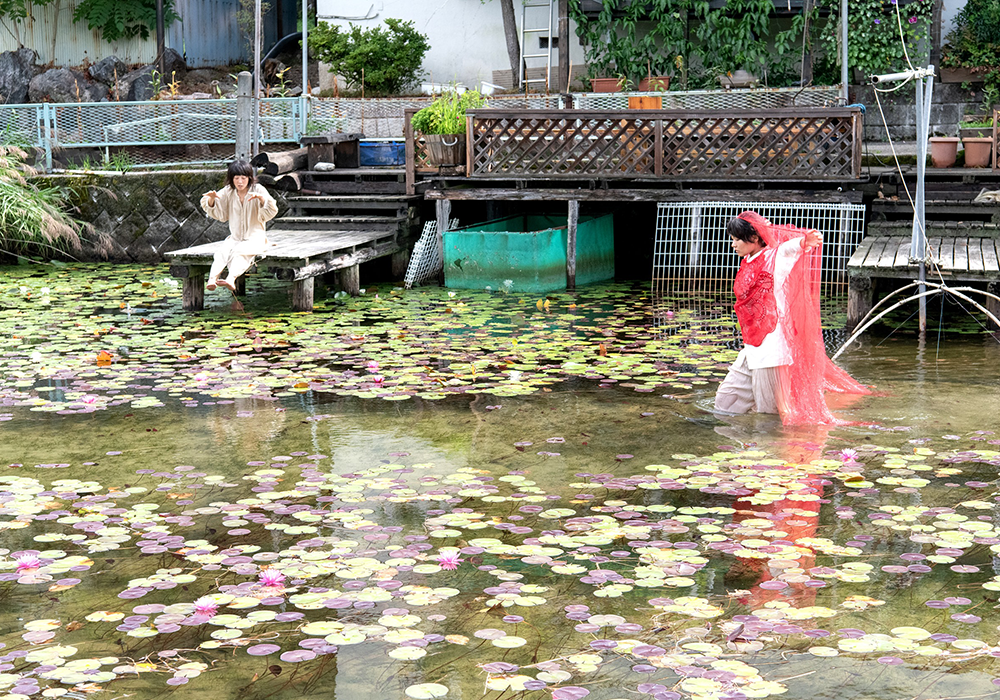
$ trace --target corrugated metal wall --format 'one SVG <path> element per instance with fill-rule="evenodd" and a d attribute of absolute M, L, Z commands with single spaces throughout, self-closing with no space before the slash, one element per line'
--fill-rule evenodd
<path fill-rule="evenodd" d="M 248 61 L 247 48 L 236 24 L 236 14 L 239 7 L 239 0 L 174 0 L 175 11 L 184 21 L 175 23 L 168 29 L 168 45 L 186 56 L 188 67 L 199 67 L 223 65 Z"/>
<path fill-rule="evenodd" d="M 31 19 L 15 24 L 5 21 L 0 33 L 0 52 L 14 50 L 23 45 L 36 51 L 39 65 L 53 63 L 58 66 L 78 65 L 86 61 L 95 62 L 109 55 L 116 55 L 128 64 L 144 64 L 152 62 L 156 55 L 155 37 L 110 43 L 103 40 L 98 31 L 89 30 L 84 23 L 72 23 L 77 0 L 57 0 L 46 6 L 31 6 Z M 173 24 L 167 31 L 167 45 L 181 53 L 186 53 L 188 66 L 193 68 L 243 62 L 247 60 L 245 47 L 236 24 L 235 16 L 240 0 L 174 0 L 175 10 L 182 20 Z M 264 22 L 275 23 L 273 9 Z"/>

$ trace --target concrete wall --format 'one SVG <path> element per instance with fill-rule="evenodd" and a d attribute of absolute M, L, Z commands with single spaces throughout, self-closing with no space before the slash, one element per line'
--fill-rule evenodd
<path fill-rule="evenodd" d="M 117 262 L 161 262 L 165 252 L 224 239 L 228 234 L 228 225 L 206 218 L 199 205 L 201 195 L 206 191 L 219 188 L 224 184 L 224 173 L 217 171 L 178 171 L 166 173 L 148 173 L 61 175 L 38 176 L 36 181 L 70 188 L 72 195 L 72 204 L 79 209 L 76 218 L 92 224 L 98 234 L 104 234 L 111 250 L 106 256 L 95 240 L 88 241 L 78 258 L 85 261 L 111 260 Z M 282 193 L 272 192 L 279 203 L 279 213 L 285 209 Z"/>
<path fill-rule="evenodd" d="M 981 84 L 970 90 L 963 90 L 960 83 L 945 83 L 935 82 L 931 110 L 930 129 L 931 135 L 944 136 L 958 136 L 958 127 L 964 116 L 980 113 L 979 105 L 982 100 Z M 916 137 L 915 87 L 911 84 L 895 92 L 879 94 L 888 129 L 893 139 L 913 141 Z M 866 107 L 865 126 L 865 138 L 874 141 L 887 141 L 885 129 L 872 86 L 852 86 L 849 93 L 851 103 L 863 103 Z"/>
<path fill-rule="evenodd" d="M 477 89 L 482 81 L 493 82 L 493 70 L 510 70 L 499 1 L 494 0 L 331 0 L 317 0 L 318 20 L 343 26 L 354 24 L 366 29 L 381 25 L 386 17 L 414 21 L 415 29 L 428 36 L 430 47 L 424 59 L 424 81 L 446 84 L 456 82 Z M 570 22 L 571 59 L 574 66 L 583 66 L 584 58 L 575 33 L 575 23 Z M 536 15 L 527 15 L 528 28 L 544 26 L 545 9 L 528 9 Z M 537 33 L 528 42 L 528 53 L 540 53 Z M 516 0 L 514 6 L 520 33 L 522 2 Z M 553 71 L 558 67 L 558 50 L 552 55 Z M 321 70 L 321 87 L 325 87 L 329 76 Z M 553 18 L 553 34 L 558 35 L 557 21 Z M 537 59 L 528 66 L 542 64 Z"/>

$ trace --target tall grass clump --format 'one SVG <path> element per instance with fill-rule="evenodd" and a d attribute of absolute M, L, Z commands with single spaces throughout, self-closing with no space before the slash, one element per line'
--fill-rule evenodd
<path fill-rule="evenodd" d="M 62 257 L 81 249 L 81 232 L 85 226 L 67 214 L 67 193 L 63 188 L 38 185 L 28 180 L 36 172 L 28 163 L 28 153 L 16 144 L 0 142 L 0 252 L 17 257 L 31 256 Z"/>

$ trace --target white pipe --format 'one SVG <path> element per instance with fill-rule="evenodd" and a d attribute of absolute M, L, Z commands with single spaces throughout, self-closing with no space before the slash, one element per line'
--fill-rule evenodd
<path fill-rule="evenodd" d="M 301 122 L 300 134 L 305 134 L 307 127 L 307 112 L 310 104 L 309 100 L 311 96 L 308 89 L 308 0 L 302 0 L 301 7 L 301 20 L 302 24 L 301 31 L 302 55 L 302 87 L 301 112 L 300 116 Z"/>
<path fill-rule="evenodd" d="M 969 302 L 981 311 L 1000 328 L 1000 320 L 992 313 L 973 299 L 959 292 L 962 291 L 975 292 L 1000 301 L 1000 297 L 991 293 L 971 288 L 950 288 L 946 285 L 929 282 L 923 284 L 934 288 L 929 291 L 925 291 L 902 300 L 888 308 L 857 329 L 852 335 L 833 356 L 830 360 L 836 360 L 853 341 L 871 326 L 887 314 L 906 303 L 918 299 L 922 301 L 928 296 L 943 293 L 951 293 L 960 298 Z M 912 283 L 908 286 L 913 286 L 919 283 Z"/>

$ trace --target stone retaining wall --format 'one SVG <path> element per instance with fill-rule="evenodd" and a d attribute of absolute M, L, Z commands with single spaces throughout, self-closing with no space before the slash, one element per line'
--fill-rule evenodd
<path fill-rule="evenodd" d="M 34 179 L 39 183 L 67 187 L 72 193 L 71 201 L 77 209 L 76 218 L 92 224 L 98 234 L 102 234 L 111 247 L 99 245 L 96 239 L 85 242 L 83 252 L 74 255 L 83 261 L 101 261 L 154 263 L 164 261 L 165 252 L 224 239 L 229 234 L 227 225 L 207 218 L 198 206 L 203 192 L 223 187 L 225 171 L 190 170 L 155 173 L 99 173 L 42 175 Z M 285 209 L 283 193 L 275 191 L 280 213 Z"/>
<path fill-rule="evenodd" d="M 946 136 L 957 136 L 959 125 L 964 116 L 979 113 L 979 106 L 983 98 L 981 84 L 975 85 L 973 89 L 963 89 L 961 83 L 945 83 L 935 82 L 931 108 L 930 129 L 931 135 Z M 913 141 L 916 137 L 915 85 L 911 83 L 895 92 L 890 93 L 880 92 L 879 96 L 892 139 Z M 886 128 L 882 121 L 872 86 L 851 86 L 849 92 L 851 103 L 863 103 L 866 107 L 865 126 L 865 138 L 874 141 L 887 141 Z"/>

